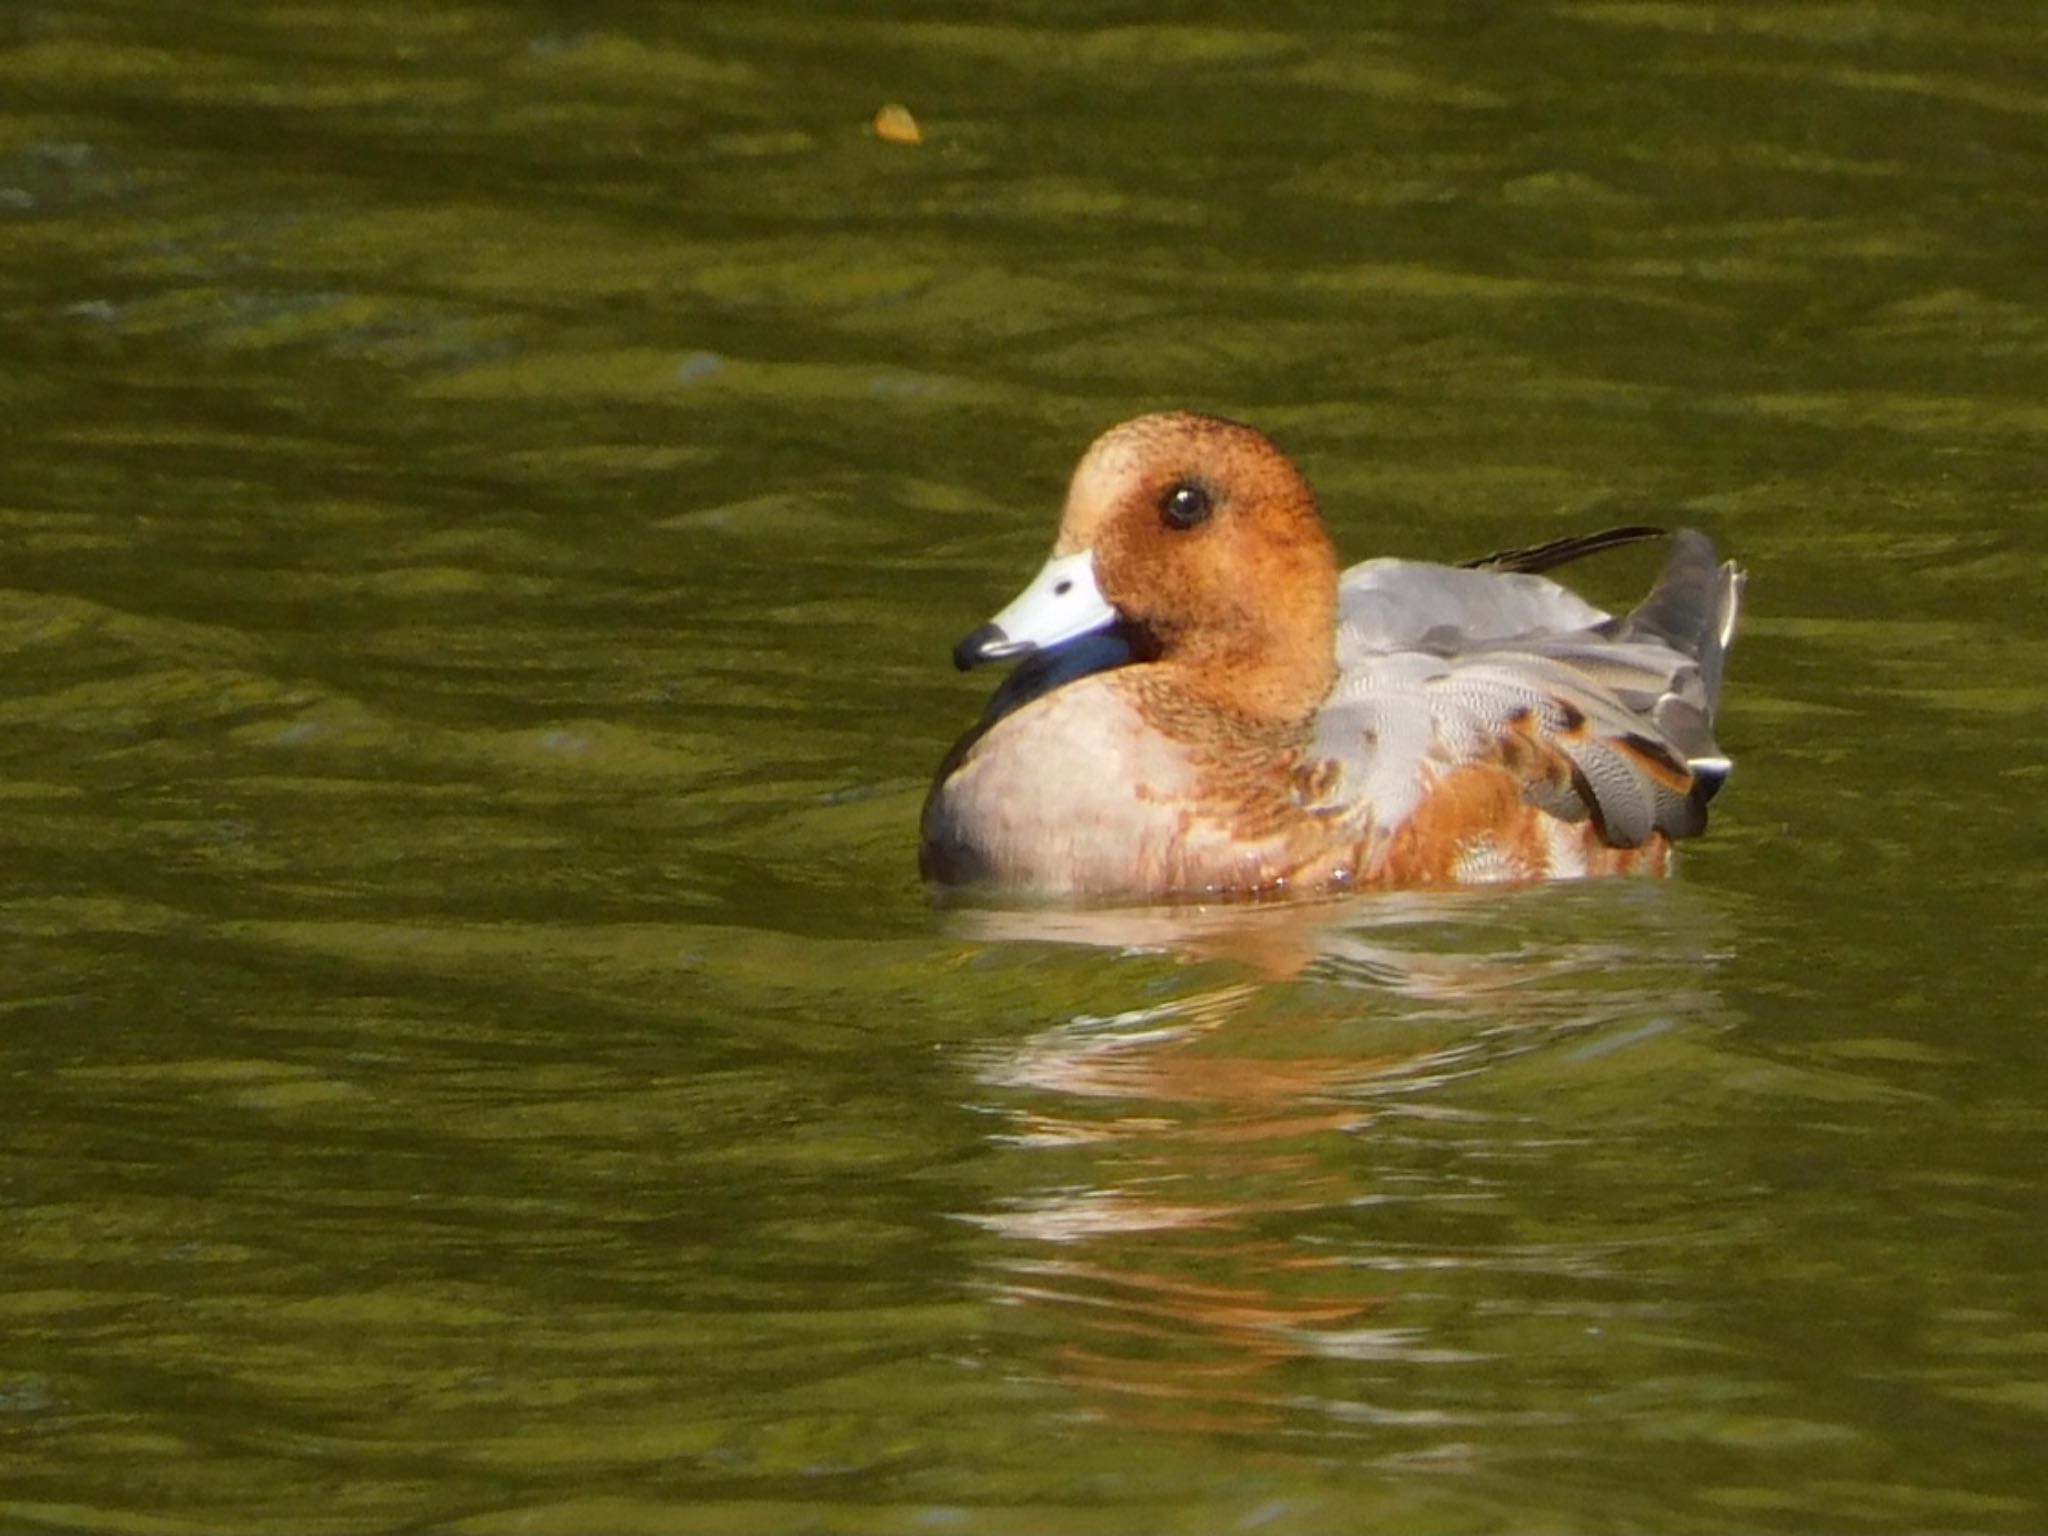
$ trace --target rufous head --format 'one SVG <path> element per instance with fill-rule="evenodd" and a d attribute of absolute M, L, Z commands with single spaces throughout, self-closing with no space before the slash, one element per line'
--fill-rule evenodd
<path fill-rule="evenodd" d="M 1234 421 L 1188 413 L 1142 416 L 1106 431 L 1084 454 L 1071 481 L 1051 560 L 1017 600 L 955 650 L 962 666 L 1043 650 L 1113 624 L 1128 631 L 1138 654 L 1172 670 L 1180 686 L 1240 715 L 1275 721 L 1303 720 L 1318 706 L 1333 682 L 1338 567 L 1311 489 L 1297 468 L 1263 433 Z"/>

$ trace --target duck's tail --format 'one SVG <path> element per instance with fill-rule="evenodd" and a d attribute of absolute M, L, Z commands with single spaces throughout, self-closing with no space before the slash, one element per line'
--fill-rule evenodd
<path fill-rule="evenodd" d="M 1726 659 L 1738 626 L 1746 573 L 1735 562 L 1720 562 L 1711 541 L 1696 529 L 1680 528 L 1672 534 L 1672 550 L 1649 593 L 1631 612 L 1614 622 L 1613 635 L 1622 640 L 1652 640 L 1695 660 L 1697 676 L 1689 680 L 1680 674 L 1650 708 L 1651 717 L 1663 735 L 1683 753 L 1694 780 L 1690 797 L 1702 827 L 1706 808 L 1732 772 L 1733 762 L 1715 742 L 1714 723 L 1724 678 Z"/>
<path fill-rule="evenodd" d="M 1735 562 L 1720 562 L 1710 539 L 1694 528 L 1681 528 L 1672 533 L 1672 551 L 1647 596 L 1616 625 L 1617 638 L 1655 638 L 1697 661 L 1707 716 L 1711 720 L 1721 694 L 1727 656 L 1737 629 L 1746 574 Z"/>
<path fill-rule="evenodd" d="M 1671 532 L 1651 525 L 1627 525 L 1582 535 L 1567 536 L 1535 546 L 1498 551 L 1463 563 L 1470 569 L 1538 574 L 1607 550 L 1668 536 L 1673 548 L 1648 594 L 1630 613 L 1601 628 L 1615 639 L 1653 639 L 1697 661 L 1709 721 L 1720 698 L 1727 654 L 1737 629 L 1746 574 L 1735 562 L 1719 562 L 1711 541 L 1697 529 L 1683 527 Z"/>

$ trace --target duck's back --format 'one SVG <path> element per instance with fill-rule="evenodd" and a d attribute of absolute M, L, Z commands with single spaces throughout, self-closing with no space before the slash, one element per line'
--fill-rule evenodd
<path fill-rule="evenodd" d="M 1735 627 L 1743 574 L 1717 560 L 1705 536 L 1682 529 L 1650 595 L 1619 618 L 1527 570 L 1472 569 L 1393 560 L 1372 560 L 1347 571 L 1340 588 L 1339 683 L 1317 719 L 1310 755 L 1332 764 L 1320 805 L 1374 846 L 1359 877 L 1374 882 L 1532 878 L 1662 866 L 1669 842 L 1704 830 L 1707 804 L 1730 770 L 1711 733 L 1724 656 Z"/>

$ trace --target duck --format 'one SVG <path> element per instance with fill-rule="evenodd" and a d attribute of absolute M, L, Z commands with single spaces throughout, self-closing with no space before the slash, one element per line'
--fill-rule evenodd
<path fill-rule="evenodd" d="M 1050 557 L 1018 596 L 954 647 L 960 670 L 1013 663 L 982 714 L 941 761 L 921 812 L 919 868 L 936 892 L 1080 903 L 1206 902 L 1389 889 L 1670 872 L 1673 844 L 1699 835 L 1733 764 L 1715 743 L 1714 721 L 1747 576 L 1698 530 L 1632 526 L 1561 538 L 1455 565 L 1382 556 L 1341 571 L 1311 485 L 1287 455 L 1257 428 L 1217 416 L 1175 411 L 1130 419 L 1097 437 L 1074 469 Z M 1668 554 L 1646 597 L 1621 616 L 1600 609 L 1544 573 L 1592 553 L 1649 538 L 1668 539 Z"/>

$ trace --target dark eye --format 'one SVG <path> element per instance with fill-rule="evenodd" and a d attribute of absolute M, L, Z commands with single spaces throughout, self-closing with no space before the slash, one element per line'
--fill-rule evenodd
<path fill-rule="evenodd" d="M 1189 483 L 1180 483 L 1171 488 L 1161 502 L 1161 513 L 1167 525 L 1179 529 L 1190 529 L 1207 519 L 1213 509 L 1213 503 L 1209 492 L 1200 485 Z"/>

